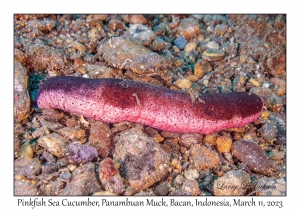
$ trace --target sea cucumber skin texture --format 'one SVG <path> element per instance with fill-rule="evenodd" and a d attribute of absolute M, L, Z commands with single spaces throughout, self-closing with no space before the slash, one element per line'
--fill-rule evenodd
<path fill-rule="evenodd" d="M 83 115 L 92 119 L 112 123 L 124 121 L 130 121 L 145 124 L 158 129 L 174 132 L 207 134 L 234 127 L 241 127 L 253 121 L 259 117 L 263 108 L 263 102 L 260 97 L 254 94 L 243 92 L 222 93 L 210 94 L 201 94 L 201 101 L 192 102 L 189 95 L 181 91 L 176 91 L 161 87 L 129 80 L 113 79 L 89 79 L 77 77 L 67 77 L 59 76 L 48 79 L 40 86 L 38 94 L 37 104 L 39 108 L 54 108 Z"/>

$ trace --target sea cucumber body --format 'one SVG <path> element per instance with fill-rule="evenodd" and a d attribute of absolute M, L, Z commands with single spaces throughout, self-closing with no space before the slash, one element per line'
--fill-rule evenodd
<path fill-rule="evenodd" d="M 189 95 L 181 91 L 176 91 L 161 87 L 129 80 L 113 79 L 88 79 L 77 77 L 59 77 L 48 78 L 40 87 L 37 102 L 39 108 L 54 108 L 76 113 L 81 114 L 89 118 L 110 123 L 125 121 L 130 121 L 145 124 L 155 128 L 174 132 L 207 134 L 233 127 L 241 127 L 255 120 L 260 116 L 263 106 L 263 102 L 257 95 L 243 92 L 208 94 L 201 95 L 201 101 L 192 102 Z"/>

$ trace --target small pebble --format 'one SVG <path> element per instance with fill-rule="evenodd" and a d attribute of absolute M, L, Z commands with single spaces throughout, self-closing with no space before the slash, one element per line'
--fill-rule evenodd
<path fill-rule="evenodd" d="M 196 63 L 194 66 L 194 74 L 200 79 L 204 76 L 205 72 L 204 66 L 200 63 Z"/>
<path fill-rule="evenodd" d="M 126 32 L 124 36 L 125 38 L 129 38 L 132 41 L 140 45 L 147 46 L 153 41 L 155 37 L 155 33 L 148 27 L 144 25 L 137 23 L 139 24 L 132 24 Z"/>
<path fill-rule="evenodd" d="M 226 153 L 230 152 L 231 149 L 232 141 L 231 137 L 227 136 L 221 136 L 217 138 L 216 142 L 218 151 L 224 153 Z"/>
<path fill-rule="evenodd" d="M 70 163 L 75 164 L 85 164 L 83 163 L 95 161 L 97 160 L 98 154 L 97 150 L 93 147 L 88 145 L 84 145 L 77 143 L 72 143 L 68 145 L 66 150 L 65 153 L 65 157 Z"/>
<path fill-rule="evenodd" d="M 64 113 L 59 111 L 55 109 L 42 109 L 43 117 L 46 120 L 52 122 L 58 122 L 64 117 Z"/>
<path fill-rule="evenodd" d="M 216 61 L 224 59 L 225 55 L 225 52 L 221 50 L 217 49 L 208 49 L 203 52 L 202 57 L 205 60 L 212 61 Z"/>
<path fill-rule="evenodd" d="M 182 169 L 182 167 L 180 161 L 176 159 L 172 159 L 171 164 L 172 162 L 172 166 L 173 166 L 179 170 L 180 172 Z"/>
<path fill-rule="evenodd" d="M 215 26 L 214 32 L 219 35 L 222 36 L 226 33 L 228 26 L 224 24 L 219 24 Z"/>
<path fill-rule="evenodd" d="M 45 163 L 42 167 L 42 174 L 51 174 L 55 172 L 56 170 L 57 172 L 58 166 L 54 163 Z"/>
<path fill-rule="evenodd" d="M 217 142 L 216 142 L 218 135 L 215 133 L 211 134 L 209 134 L 205 136 L 203 142 L 206 143 L 210 144 L 211 145 L 215 145 L 213 146 L 217 145 Z"/>
<path fill-rule="evenodd" d="M 62 172 L 60 175 L 61 180 L 65 182 L 69 183 L 72 177 L 72 174 L 69 172 Z"/>
<path fill-rule="evenodd" d="M 190 145 L 195 144 L 202 144 L 203 135 L 199 134 L 181 134 L 179 138 L 179 144 L 185 147 L 190 147 Z"/>
<path fill-rule="evenodd" d="M 18 151 L 18 156 L 21 157 L 28 159 L 32 159 L 34 155 L 34 151 L 31 144 L 30 145 L 29 141 L 28 141 L 22 145 Z"/>
<path fill-rule="evenodd" d="M 162 182 L 162 183 L 155 187 L 154 192 L 156 195 L 162 196 L 166 196 L 169 192 L 169 187 L 167 183 L 166 182 Z"/>
<path fill-rule="evenodd" d="M 209 41 L 211 42 L 206 43 L 206 47 L 210 49 L 219 49 L 219 47 L 220 47 L 218 43 L 214 41 Z"/>
<path fill-rule="evenodd" d="M 185 37 L 185 39 L 189 40 L 191 37 L 195 37 L 199 34 L 200 30 L 200 26 L 198 21 L 192 18 L 186 18 L 182 20 L 177 28 L 177 30 L 178 34 Z"/>
<path fill-rule="evenodd" d="M 188 170 L 184 172 L 184 177 L 188 179 L 189 180 L 194 180 L 198 178 L 199 176 L 199 171 L 198 173 L 197 169 L 188 169 Z"/>
<path fill-rule="evenodd" d="M 197 144 L 193 144 L 190 148 L 190 155 L 191 153 L 190 161 L 193 162 L 196 167 L 200 169 L 204 169 L 216 167 L 218 166 L 220 161 L 219 158 L 218 154 L 214 151 L 204 146 Z"/>
<path fill-rule="evenodd" d="M 194 51 L 192 50 L 196 50 L 197 46 L 197 42 L 188 42 L 185 47 L 184 50 L 185 52 L 189 52 L 187 53 Z"/>
<path fill-rule="evenodd" d="M 249 82 L 255 86 L 256 87 L 260 87 L 261 85 L 262 84 L 253 78 L 251 78 L 250 77 Z"/>
<path fill-rule="evenodd" d="M 58 134 L 56 133 L 52 133 L 45 136 L 40 137 L 37 142 L 39 143 L 37 144 L 44 148 L 49 152 L 57 157 L 61 157 L 63 156 L 67 146 L 64 138 Z"/>
<path fill-rule="evenodd" d="M 90 130 L 89 141 L 90 145 L 96 148 L 99 153 L 100 157 L 105 158 L 109 153 L 112 147 L 111 137 L 111 132 L 109 126 L 105 123 L 96 121 L 92 121 L 91 124 Z"/>
<path fill-rule="evenodd" d="M 177 175 L 173 182 L 175 186 L 181 186 L 183 183 L 185 179 L 182 175 Z"/>
<path fill-rule="evenodd" d="M 187 180 L 183 183 L 182 190 L 192 194 L 192 195 L 196 196 L 200 194 L 200 190 L 198 182 L 195 180 Z"/>
<path fill-rule="evenodd" d="M 260 131 L 261 135 L 264 139 L 265 140 L 269 142 L 272 142 L 276 137 L 278 132 L 277 128 L 275 124 L 266 122 L 261 128 L 259 131 Z"/>
<path fill-rule="evenodd" d="M 191 87 L 192 83 L 190 80 L 186 79 L 178 79 L 175 84 L 176 84 L 176 86 L 182 89 L 189 89 Z"/>
<path fill-rule="evenodd" d="M 124 192 L 125 186 L 124 188 L 123 180 L 120 175 L 118 170 L 115 164 L 111 158 L 108 157 L 106 158 L 100 162 L 99 167 L 99 178 L 104 187 L 106 191 L 109 191 L 118 195 L 120 195 Z"/>
<path fill-rule="evenodd" d="M 81 143 L 85 143 L 87 141 L 86 137 L 86 133 L 85 130 L 79 128 L 75 128 L 65 127 L 61 129 L 60 129 L 57 131 L 59 134 L 73 142 L 76 141 Z"/>
<path fill-rule="evenodd" d="M 181 50 L 185 48 L 187 42 L 185 38 L 182 36 L 177 37 L 174 41 L 175 46 L 177 46 L 180 50 L 181 48 Z"/>

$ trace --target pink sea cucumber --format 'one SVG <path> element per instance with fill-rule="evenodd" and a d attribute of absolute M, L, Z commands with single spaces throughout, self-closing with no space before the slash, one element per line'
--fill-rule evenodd
<path fill-rule="evenodd" d="M 49 78 L 40 86 L 38 95 L 37 104 L 39 108 L 54 108 L 83 115 L 92 119 L 112 123 L 124 121 L 128 121 L 140 123 L 159 129 L 174 132 L 207 134 L 234 127 L 241 127 L 253 121 L 259 117 L 263 108 L 263 102 L 260 97 L 252 93 L 240 92 L 208 94 L 202 94 L 199 101 L 192 102 L 190 96 L 184 92 L 171 90 L 165 87 L 161 87 L 129 80 L 115 79 L 89 79 L 77 77 L 63 76 Z"/>

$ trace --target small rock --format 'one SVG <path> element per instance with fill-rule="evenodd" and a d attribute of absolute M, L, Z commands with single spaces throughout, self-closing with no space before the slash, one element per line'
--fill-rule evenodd
<path fill-rule="evenodd" d="M 256 87 L 260 87 L 261 85 L 261 83 L 253 78 L 250 78 L 248 82 L 249 82 Z"/>
<path fill-rule="evenodd" d="M 54 155 L 58 157 L 62 157 L 63 156 L 66 149 L 66 143 L 64 138 L 58 134 L 56 133 L 52 133 L 45 136 L 40 137 L 37 142 L 38 142 L 39 145 L 44 148 L 49 152 Z"/>
<path fill-rule="evenodd" d="M 205 72 L 204 66 L 200 63 L 196 63 L 194 66 L 194 74 L 200 79 L 204 76 Z"/>
<path fill-rule="evenodd" d="M 191 37 L 195 37 L 199 34 L 200 30 L 200 26 L 198 21 L 195 19 L 191 18 L 187 18 L 182 20 L 177 28 L 177 30 L 178 34 L 185 37 L 185 39 L 189 40 Z"/>
<path fill-rule="evenodd" d="M 30 143 L 29 144 L 29 140 L 28 142 L 24 143 L 20 148 L 18 151 L 18 153 L 17 153 L 19 157 L 23 157 L 27 159 L 32 159 L 34 155 L 34 151 Z"/>
<path fill-rule="evenodd" d="M 105 158 L 109 153 L 112 148 L 111 137 L 110 138 L 111 132 L 108 125 L 105 123 L 96 121 L 92 121 L 91 124 L 89 140 L 90 145 L 95 147 L 99 153 L 100 157 Z"/>
<path fill-rule="evenodd" d="M 167 131 L 162 131 L 161 133 L 161 137 L 162 136 L 165 138 L 178 138 L 180 135 L 180 133 L 176 133 Z"/>
<path fill-rule="evenodd" d="M 199 172 L 195 169 L 188 169 L 188 170 L 184 172 L 184 177 L 188 179 L 189 180 L 194 180 L 198 178 L 199 176 Z"/>
<path fill-rule="evenodd" d="M 54 163 L 45 163 L 42 167 L 42 174 L 51 174 L 55 172 L 56 170 L 57 172 L 58 166 Z"/>
<path fill-rule="evenodd" d="M 233 82 L 233 90 L 237 92 L 240 92 L 238 91 L 242 92 L 246 82 L 246 77 L 241 75 L 237 75 L 239 76 L 236 76 Z"/>
<path fill-rule="evenodd" d="M 190 148 L 190 155 L 191 153 L 190 161 L 193 162 L 196 167 L 200 169 L 212 168 L 218 166 L 220 161 L 219 158 L 218 154 L 210 149 L 204 146 L 202 146 L 198 144 L 192 144 Z"/>
<path fill-rule="evenodd" d="M 219 49 L 219 47 L 220 47 L 218 43 L 214 41 L 208 41 L 210 42 L 206 43 L 206 47 L 210 49 Z"/>
<path fill-rule="evenodd" d="M 68 183 L 71 181 L 72 175 L 70 172 L 62 172 L 60 175 L 60 179 L 65 182 Z"/>
<path fill-rule="evenodd" d="M 129 39 L 137 44 L 145 46 L 148 46 L 154 39 L 156 35 L 155 34 L 150 28 L 144 25 L 140 24 L 132 24 L 124 35 L 124 38 L 129 38 Z"/>
<path fill-rule="evenodd" d="M 233 143 L 232 148 L 232 152 L 234 156 L 238 158 L 241 162 L 245 164 L 252 170 L 257 173 L 263 174 L 268 176 L 272 175 L 275 170 L 275 166 L 271 159 L 268 157 L 263 149 L 255 143 L 251 141 L 247 140 L 238 140 Z"/>
<path fill-rule="evenodd" d="M 266 177 L 263 177 L 252 183 L 253 190 L 257 192 L 257 195 L 262 196 L 286 196 L 286 181 L 278 179 Z"/>
<path fill-rule="evenodd" d="M 138 45 L 133 42 L 120 37 L 115 37 L 110 39 L 100 46 L 100 49 L 103 53 L 103 59 L 110 64 L 116 67 L 123 69 L 128 69 L 138 74 L 152 73 L 155 72 L 157 73 L 168 68 L 171 64 L 166 59 L 146 48 L 140 45 Z"/>
<path fill-rule="evenodd" d="M 72 41 L 74 42 L 70 43 L 70 47 L 72 47 L 76 49 L 78 51 L 82 53 L 85 53 L 86 49 L 86 47 L 84 45 L 77 41 Z"/>
<path fill-rule="evenodd" d="M 207 143 L 214 146 L 218 144 L 216 142 L 218 135 L 215 133 L 211 134 L 209 134 L 205 136 L 203 142 L 206 143 Z"/>
<path fill-rule="evenodd" d="M 195 196 L 196 196 L 200 194 L 200 190 L 198 182 L 195 180 L 187 180 L 183 183 L 182 190 L 187 192 Z"/>
<path fill-rule="evenodd" d="M 20 122 L 25 119 L 29 116 L 30 106 L 30 99 L 29 94 L 27 89 L 28 83 L 27 71 L 26 70 L 20 63 L 16 62 L 14 62 L 14 119 L 16 122 Z"/>
<path fill-rule="evenodd" d="M 57 131 L 59 134 L 73 142 L 76 141 L 76 142 L 85 143 L 87 139 L 86 140 L 86 135 L 85 130 L 79 128 L 75 128 L 65 127 L 61 129 L 60 129 Z"/>
<path fill-rule="evenodd" d="M 214 195 L 219 196 L 240 196 L 244 195 L 247 191 L 247 184 L 250 183 L 250 175 L 244 171 L 242 170 L 237 170 L 235 171 L 230 171 L 225 174 L 221 177 L 214 181 L 213 190 L 214 191 Z"/>
<path fill-rule="evenodd" d="M 167 183 L 165 182 L 162 183 L 155 187 L 154 192 L 156 195 L 162 196 L 166 196 L 169 192 L 169 187 Z"/>
<path fill-rule="evenodd" d="M 104 21 L 108 18 L 108 15 L 104 14 L 96 14 L 98 15 L 94 15 L 93 18 L 97 20 Z"/>
<path fill-rule="evenodd" d="M 119 137 L 115 148 L 114 161 L 120 163 L 120 173 L 123 178 L 128 182 L 130 186 L 138 189 L 138 191 L 145 189 L 166 176 L 170 167 L 169 156 L 160 146 L 155 139 L 149 137 L 142 132 L 142 127 L 135 127 L 133 128 L 122 132 Z"/>
<path fill-rule="evenodd" d="M 226 71 L 224 74 L 223 74 L 225 78 L 230 79 L 233 75 L 234 77 L 235 71 L 231 69 L 231 70 Z"/>
<path fill-rule="evenodd" d="M 181 175 L 177 175 L 173 182 L 174 185 L 177 186 L 181 186 L 186 179 Z"/>
<path fill-rule="evenodd" d="M 89 162 L 96 161 L 98 157 L 98 153 L 96 149 L 92 146 L 86 145 L 82 145 L 78 143 L 72 143 L 68 145 L 67 148 L 65 152 L 65 156 L 68 161 L 73 164 L 83 164 L 87 162 Z"/>
<path fill-rule="evenodd" d="M 39 194 L 39 192 L 37 190 L 37 186 L 32 181 L 26 180 L 15 180 L 14 183 L 14 196 L 38 196 Z"/>
<path fill-rule="evenodd" d="M 125 24 L 121 21 L 116 19 L 111 19 L 113 20 L 110 20 L 108 24 L 108 28 L 112 30 L 112 31 L 116 31 L 118 29 L 125 30 L 126 28 Z"/>
<path fill-rule="evenodd" d="M 51 163 L 56 163 L 56 157 L 52 154 L 48 152 L 44 151 L 42 154 L 42 155 L 46 161 L 46 162 Z"/>
<path fill-rule="evenodd" d="M 190 80 L 186 79 L 178 79 L 175 84 L 176 84 L 176 86 L 182 89 L 189 89 L 191 87 L 192 83 Z"/>
<path fill-rule="evenodd" d="M 115 75 L 117 74 L 115 70 L 114 69 L 110 67 L 105 65 L 91 64 L 87 64 L 85 70 L 86 70 L 88 75 L 92 78 L 111 78 Z"/>
<path fill-rule="evenodd" d="M 108 158 L 106 158 L 100 162 L 99 169 L 99 178 L 104 187 L 106 191 L 109 191 L 114 193 L 118 195 L 121 195 L 124 191 L 125 188 L 123 184 L 123 179 L 122 179 L 116 166 L 112 159 L 107 157 Z"/>
<path fill-rule="evenodd" d="M 144 17 L 144 15 L 122 15 L 122 17 L 124 21 L 132 24 L 138 24 L 136 23 L 145 24 L 148 22 L 147 18 Z"/>
<path fill-rule="evenodd" d="M 182 36 L 178 36 L 174 41 L 175 46 L 177 46 L 180 50 L 181 48 L 181 50 L 185 48 L 187 42 L 185 38 Z"/>
<path fill-rule="evenodd" d="M 97 192 L 101 190 L 101 188 L 97 181 L 95 171 L 95 164 L 93 163 L 87 163 L 75 169 L 72 174 L 73 176 L 72 180 L 66 186 L 59 195 L 64 196 L 71 196 L 69 195 L 76 196 L 86 196 L 92 193 L 93 193 Z"/>
<path fill-rule="evenodd" d="M 265 140 L 269 142 L 272 142 L 277 136 L 278 131 L 276 125 L 272 123 L 267 122 L 260 128 L 259 132 L 260 130 L 261 135 L 264 139 Z"/>
<path fill-rule="evenodd" d="M 52 131 L 56 132 L 60 129 L 64 127 L 62 124 L 55 122 L 50 122 L 45 120 L 41 118 L 42 119 L 39 119 L 40 122 L 42 126 L 51 130 Z"/>
<path fill-rule="evenodd" d="M 228 26 L 224 24 L 220 24 L 216 25 L 214 30 L 216 34 L 220 35 L 221 36 L 222 36 L 226 33 Z"/>
<path fill-rule="evenodd" d="M 62 168 L 68 166 L 70 164 L 66 158 L 61 158 L 57 160 L 56 164 L 57 164 L 59 168 Z"/>
<path fill-rule="evenodd" d="M 41 162 L 37 159 L 35 158 L 31 159 L 27 159 L 22 157 L 18 157 L 14 162 L 14 174 L 17 175 L 30 176 L 39 174 L 40 170 L 41 170 L 42 166 Z"/>
<path fill-rule="evenodd" d="M 203 135 L 199 134 L 181 134 L 179 138 L 179 144 L 185 147 L 189 147 L 193 144 L 202 144 Z"/>
<path fill-rule="evenodd" d="M 223 153 L 227 153 L 231 151 L 232 141 L 231 137 L 227 136 L 222 136 L 218 137 L 216 141 L 217 145 L 217 147 L 218 151 Z"/>
<path fill-rule="evenodd" d="M 192 50 L 196 50 L 197 46 L 197 42 L 188 42 L 185 47 L 184 50 L 185 52 L 189 52 L 187 53 L 194 51 Z"/>
<path fill-rule="evenodd" d="M 205 60 L 212 61 L 216 61 L 224 59 L 225 55 L 225 52 L 221 50 L 217 49 L 208 49 L 203 52 L 202 57 Z"/>
<path fill-rule="evenodd" d="M 32 138 L 35 139 L 39 138 L 40 137 L 47 134 L 50 134 L 50 132 L 47 127 L 43 127 L 45 126 L 38 128 L 32 133 Z"/>
<path fill-rule="evenodd" d="M 180 171 L 182 170 L 182 168 L 181 164 L 179 160 L 174 158 L 174 160 L 173 158 L 171 162 L 172 166 L 173 166 Z"/>
<path fill-rule="evenodd" d="M 59 111 L 55 109 L 50 109 L 44 108 L 46 109 L 42 109 L 43 118 L 48 121 L 53 122 L 58 122 L 64 117 L 64 113 Z"/>
<path fill-rule="evenodd" d="M 148 46 L 150 50 L 155 51 L 161 51 L 167 49 L 169 49 L 171 46 L 171 44 L 167 42 L 166 42 L 162 39 L 163 38 L 155 37 L 154 41 Z"/>

